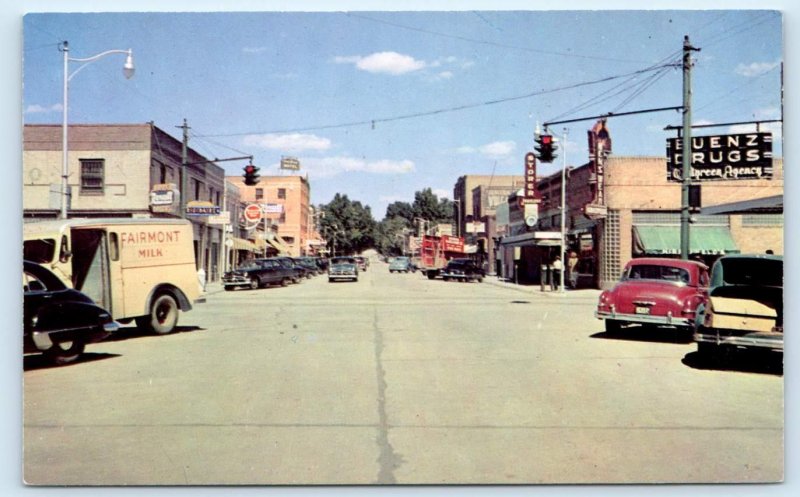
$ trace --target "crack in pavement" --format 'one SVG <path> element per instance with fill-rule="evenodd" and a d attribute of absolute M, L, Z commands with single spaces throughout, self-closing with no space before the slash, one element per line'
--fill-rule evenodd
<path fill-rule="evenodd" d="M 397 484 L 394 471 L 404 462 L 402 456 L 396 453 L 389 440 L 389 427 L 386 409 L 386 393 L 387 385 L 385 379 L 385 372 L 382 361 L 383 343 L 383 337 L 378 324 L 377 308 L 373 310 L 373 333 L 378 394 L 377 398 L 379 422 L 377 428 L 378 432 L 376 440 L 380 450 L 378 459 L 379 467 L 376 484 Z"/>

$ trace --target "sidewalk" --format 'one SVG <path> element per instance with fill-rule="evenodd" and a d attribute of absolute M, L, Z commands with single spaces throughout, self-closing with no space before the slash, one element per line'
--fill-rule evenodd
<path fill-rule="evenodd" d="M 597 301 L 602 290 L 588 288 L 574 289 L 567 288 L 564 292 L 557 290 L 551 290 L 549 286 L 542 292 L 540 284 L 519 284 L 512 281 L 507 281 L 496 276 L 486 276 L 483 282 L 496 286 L 525 293 L 530 295 L 532 294 L 544 296 L 551 298 L 586 299 Z"/>

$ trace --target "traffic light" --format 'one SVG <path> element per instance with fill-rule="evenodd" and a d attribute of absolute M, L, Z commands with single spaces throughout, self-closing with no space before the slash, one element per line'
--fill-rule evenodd
<path fill-rule="evenodd" d="M 250 186 L 256 185 L 259 181 L 259 173 L 258 175 L 259 168 L 252 164 L 248 164 L 248 165 L 244 167 L 244 181 L 245 185 Z"/>
<path fill-rule="evenodd" d="M 541 134 L 536 136 L 535 141 L 538 145 L 534 148 L 538 153 L 539 161 L 543 163 L 552 163 L 557 156 L 553 153 L 558 149 L 553 136 L 548 134 Z"/>

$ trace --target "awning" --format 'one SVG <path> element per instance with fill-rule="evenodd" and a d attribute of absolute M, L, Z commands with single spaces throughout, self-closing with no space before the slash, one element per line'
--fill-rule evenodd
<path fill-rule="evenodd" d="M 509 247 L 512 246 L 531 246 L 552 247 L 556 247 L 560 246 L 561 234 L 560 232 L 530 232 L 517 235 L 504 237 L 499 243 L 503 246 Z"/>
<path fill-rule="evenodd" d="M 255 245 L 250 241 L 239 238 L 235 238 L 231 238 L 233 244 L 232 248 L 236 250 L 240 250 L 255 251 Z"/>
<path fill-rule="evenodd" d="M 743 214 L 783 214 L 783 195 L 773 196 L 719 205 L 704 207 L 700 210 L 702 215 Z"/>
<path fill-rule="evenodd" d="M 282 243 L 276 235 L 275 237 L 271 237 L 266 240 L 269 244 L 277 250 L 280 254 L 289 255 L 290 251 L 289 247 Z"/>
<path fill-rule="evenodd" d="M 634 233 L 634 254 L 639 255 L 677 255 L 681 253 L 680 226 L 646 225 L 637 225 L 633 227 Z M 727 226 L 702 226 L 690 225 L 690 242 L 689 253 L 694 254 L 717 255 L 729 253 L 740 253 Z"/>
<path fill-rule="evenodd" d="M 256 238 L 253 243 L 254 243 L 254 250 L 259 252 L 263 252 L 266 248 L 267 247 L 267 243 L 263 240 L 258 238 Z"/>

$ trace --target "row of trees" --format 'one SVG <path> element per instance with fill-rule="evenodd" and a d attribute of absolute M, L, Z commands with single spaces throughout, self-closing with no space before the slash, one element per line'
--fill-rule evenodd
<path fill-rule="evenodd" d="M 373 248 L 386 255 L 396 255 L 402 253 L 403 236 L 406 231 L 417 229 L 422 219 L 431 225 L 452 222 L 454 213 L 454 203 L 446 198 L 439 199 L 430 188 L 415 192 L 413 203 L 397 201 L 388 206 L 383 220 L 375 222 L 370 207 L 362 205 L 360 201 L 350 200 L 347 195 L 337 194 L 330 203 L 318 206 L 318 210 L 323 213 L 319 221 L 320 233 L 328 242 L 328 249 L 332 255 L 360 253 L 369 248 Z"/>

